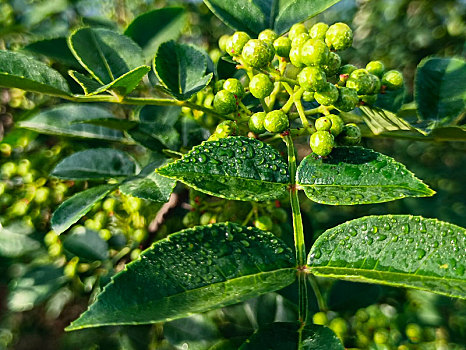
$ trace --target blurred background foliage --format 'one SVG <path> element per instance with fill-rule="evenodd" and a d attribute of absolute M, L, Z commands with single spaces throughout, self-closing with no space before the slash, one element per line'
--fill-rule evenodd
<path fill-rule="evenodd" d="M 131 327 L 112 327 L 64 333 L 63 329 L 84 310 L 113 274 L 139 255 L 140 251 L 166 235 L 193 224 L 229 220 L 241 222 L 250 209 L 250 204 L 208 198 L 179 186 L 176 191 L 176 201 L 164 207 L 115 192 L 107 200 L 97 205 L 63 239 L 50 231 L 50 213 L 66 198 L 88 186 L 86 182 L 60 181 L 47 176 L 60 159 L 75 151 L 89 147 L 85 142 L 40 135 L 14 127 L 15 123 L 41 108 L 56 104 L 59 100 L 13 89 L 0 92 L 0 221 L 3 228 L 0 232 L 0 349 L 234 349 L 261 324 L 296 319 L 294 286 L 277 293 L 271 293 L 238 305 L 162 325 Z M 328 325 L 340 336 L 348 348 L 371 349 L 466 349 L 466 302 L 423 292 L 329 280 L 320 280 L 330 311 L 318 312 L 316 305 L 312 305 L 315 323 Z M 466 18 L 466 0 L 344 0 L 308 23 L 346 21 L 354 29 L 354 47 L 343 54 L 344 62 L 363 66 L 370 60 L 381 59 L 387 67 L 403 70 L 407 83 L 406 103 L 412 100 L 412 85 L 416 65 L 426 56 L 465 56 Z M 197 44 L 207 50 L 214 62 L 221 56 L 216 44 L 220 35 L 233 32 L 223 24 L 199 1 L 149 0 L 0 0 L 0 49 L 18 50 L 39 39 L 66 36 L 72 29 L 85 25 L 106 27 L 122 30 L 138 15 L 148 10 L 182 4 L 188 11 L 187 21 L 180 40 Z M 413 139 L 364 138 L 363 145 L 393 157 L 404 164 L 438 193 L 434 197 L 425 199 L 406 199 L 378 205 L 330 207 L 313 203 L 303 197 L 302 204 L 308 245 L 326 229 L 351 219 L 370 214 L 402 213 L 432 217 L 466 227 L 465 144 L 460 142 L 421 142 Z M 276 212 L 275 234 L 290 239 L 291 222 Z M 199 142 L 209 135 L 190 121 L 176 127 L 195 131 Z M 278 203 L 264 203 L 256 207 L 259 213 L 270 213 Z M 129 113 L 124 108 L 113 107 L 116 114 Z M 301 158 L 309 151 L 307 146 L 300 149 Z M 193 146 L 183 141 L 185 148 Z M 65 73 L 64 67 L 54 66 Z"/>

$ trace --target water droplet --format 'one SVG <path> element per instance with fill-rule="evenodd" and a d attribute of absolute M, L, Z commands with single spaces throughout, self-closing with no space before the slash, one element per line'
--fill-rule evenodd
<path fill-rule="evenodd" d="M 212 164 L 218 164 L 221 163 L 217 160 L 213 158 L 210 158 L 209 162 Z"/>
<path fill-rule="evenodd" d="M 385 223 L 383 227 L 385 231 L 386 229 L 387 231 L 391 229 L 391 228 L 390 224 L 386 223 Z"/>
<path fill-rule="evenodd" d="M 241 240 L 240 242 L 246 247 L 249 247 L 250 245 L 250 243 L 249 242 L 245 240 Z"/>
<path fill-rule="evenodd" d="M 366 236 L 365 239 L 368 245 L 371 245 L 373 242 L 373 238 L 368 236 Z"/>
<path fill-rule="evenodd" d="M 357 235 L 357 231 L 353 228 L 350 228 L 348 231 L 350 235 L 354 237 L 355 236 Z"/>
<path fill-rule="evenodd" d="M 274 171 L 278 170 L 277 169 L 277 167 L 274 163 L 272 166 L 271 164 L 271 169 Z"/>
<path fill-rule="evenodd" d="M 407 242 L 410 243 L 412 243 L 414 240 L 414 238 L 410 237 L 408 239 L 407 237 Z"/>
<path fill-rule="evenodd" d="M 419 231 L 423 233 L 427 232 L 426 226 L 422 221 L 419 225 Z"/>
<path fill-rule="evenodd" d="M 433 249 L 434 248 L 437 248 L 439 245 L 438 241 L 434 241 L 432 244 Z"/>
<path fill-rule="evenodd" d="M 373 226 L 372 229 L 372 231 L 374 234 L 378 232 L 378 227 L 377 226 Z"/>
<path fill-rule="evenodd" d="M 227 232 L 225 234 L 227 242 L 228 241 L 233 241 L 234 237 L 231 233 Z"/>
<path fill-rule="evenodd" d="M 345 245 L 345 239 L 344 241 L 343 239 L 339 241 L 340 246 L 341 245 Z"/>
<path fill-rule="evenodd" d="M 271 160 L 275 160 L 276 159 L 276 155 L 273 153 L 272 152 L 269 156 L 269 157 Z"/>
<path fill-rule="evenodd" d="M 365 223 L 364 222 L 361 226 L 361 228 L 363 231 L 367 231 L 367 224 Z"/>
<path fill-rule="evenodd" d="M 319 259 L 320 258 L 322 254 L 320 249 L 317 249 L 312 255 L 311 253 L 311 258 L 315 259 Z"/>
<path fill-rule="evenodd" d="M 204 154 L 200 154 L 198 157 L 198 161 L 202 163 L 205 163 L 207 160 L 207 156 Z"/>
<path fill-rule="evenodd" d="M 387 236 L 383 234 L 380 234 L 376 237 L 377 241 L 384 241 L 387 237 Z"/>
<path fill-rule="evenodd" d="M 404 234 L 410 233 L 409 232 L 409 225 L 407 224 L 403 224 L 401 228 Z"/>
<path fill-rule="evenodd" d="M 419 260 L 423 258 L 426 254 L 426 251 L 422 249 L 418 248 L 416 251 L 417 260 L 418 258 Z"/>
<path fill-rule="evenodd" d="M 442 237 L 444 237 L 448 234 L 447 233 L 446 231 L 441 231 L 441 233 L 440 233 Z"/>
<path fill-rule="evenodd" d="M 258 157 L 257 160 L 257 164 L 261 165 L 262 164 L 264 163 L 265 159 L 262 157 Z"/>
<path fill-rule="evenodd" d="M 275 249 L 275 253 L 278 254 L 279 254 L 283 253 L 284 249 L 285 248 L 279 247 Z"/>
<path fill-rule="evenodd" d="M 282 175 L 286 175 L 287 173 L 286 169 L 282 168 L 280 170 L 280 174 Z"/>
<path fill-rule="evenodd" d="M 398 236 L 393 236 L 392 238 L 392 242 L 397 242 L 399 238 Z"/>

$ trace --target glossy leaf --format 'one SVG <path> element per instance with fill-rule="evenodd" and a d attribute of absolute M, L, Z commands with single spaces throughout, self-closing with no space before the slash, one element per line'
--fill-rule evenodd
<path fill-rule="evenodd" d="M 76 58 L 87 71 L 98 81 L 102 84 L 108 84 L 130 71 L 143 65 L 144 61 L 142 51 L 140 47 L 128 37 L 120 34 L 111 30 L 100 28 L 95 29 L 87 28 L 80 28 L 70 35 L 68 40 L 69 46 Z"/>
<path fill-rule="evenodd" d="M 418 111 L 421 118 L 429 123 L 428 129 L 431 130 L 439 126 L 449 126 L 461 112 L 465 112 L 466 98 L 466 61 L 456 58 L 427 58 L 420 63 L 417 69 L 415 80 L 415 99 L 418 107 Z"/>
<path fill-rule="evenodd" d="M 106 325 L 155 323 L 184 317 L 242 301 L 267 292 L 282 288 L 294 281 L 296 272 L 292 252 L 283 242 L 279 241 L 270 233 L 229 223 L 224 223 L 183 230 L 153 244 L 151 248 L 143 252 L 139 259 L 127 265 L 125 269 L 114 277 L 90 308 L 66 329 L 73 330 Z"/>
<path fill-rule="evenodd" d="M 362 117 L 364 121 L 375 135 L 377 135 L 388 132 L 393 131 L 405 130 L 409 131 L 414 129 L 408 122 L 399 117 L 395 114 L 387 110 L 366 106 L 361 106 L 360 109 L 363 112 Z"/>
<path fill-rule="evenodd" d="M 393 286 L 415 288 L 455 297 L 466 298 L 466 278 L 465 274 L 466 248 L 466 230 L 455 225 L 433 219 L 428 219 L 406 215 L 387 215 L 383 216 L 369 216 L 347 222 L 324 232 L 314 244 L 308 258 L 310 272 L 316 275 L 329 277 L 342 278 L 355 281 L 384 284 Z"/>
<path fill-rule="evenodd" d="M 19 257 L 39 249 L 40 247 L 40 243 L 30 237 L 25 233 L 16 232 L 15 228 L 3 227 L 0 226 L 0 257 L 14 258 Z"/>
<path fill-rule="evenodd" d="M 154 60 L 154 69 L 158 78 L 169 93 L 176 98 L 180 100 L 186 100 L 193 95 L 207 86 L 212 78 L 212 73 L 206 74 L 208 59 L 208 55 L 195 47 L 190 45 L 177 43 L 173 41 L 169 41 L 160 45 Z"/>
<path fill-rule="evenodd" d="M 219 197 L 236 200 L 255 201 L 267 200 L 279 198 L 287 193 L 287 187 L 290 181 L 287 166 L 278 152 L 271 147 L 255 139 L 244 137 L 229 137 L 218 141 L 207 141 L 195 147 L 181 159 L 156 170 L 160 174 L 178 180 L 200 191 Z"/>
<path fill-rule="evenodd" d="M 63 202 L 54 212 L 51 219 L 51 225 L 53 230 L 58 234 L 63 233 L 89 211 L 96 202 L 102 199 L 111 191 L 115 188 L 115 185 L 102 185 L 93 187 L 78 193 Z"/>
<path fill-rule="evenodd" d="M 181 7 L 164 7 L 166 8 L 157 9 L 144 13 L 133 20 L 129 25 L 125 31 L 124 34 L 133 39 L 143 50 L 146 61 L 152 60 L 160 44 L 167 41 L 177 39 L 180 35 L 186 21 L 186 16 L 185 9 Z"/>
<path fill-rule="evenodd" d="M 122 132 L 108 128 L 100 126 L 88 124 L 81 124 L 78 122 L 93 119 L 101 119 L 112 118 L 117 119 L 108 111 L 101 107 L 89 105 L 71 104 L 65 104 L 45 109 L 28 119 L 21 121 L 17 124 L 20 127 L 33 130 L 41 133 L 64 136 L 71 136 L 75 137 L 99 139 L 114 141 L 122 140 L 124 136 Z"/>
<path fill-rule="evenodd" d="M 63 242 L 64 249 L 70 253 L 78 257 L 87 261 L 105 260 L 108 256 L 108 243 L 100 237 L 98 233 L 92 230 L 82 228 L 79 230 L 75 230 L 66 236 Z"/>
<path fill-rule="evenodd" d="M 82 180 L 101 179 L 105 179 L 130 176 L 135 174 L 136 165 L 133 160 L 129 157 L 127 153 L 115 149 L 107 148 L 95 148 L 77 152 L 63 159 L 53 170 L 51 175 L 64 179 Z"/>
<path fill-rule="evenodd" d="M 0 50 L 0 86 L 8 88 L 17 88 L 29 91 L 41 93 L 56 96 L 71 96 L 70 90 L 65 79 L 55 70 L 43 63 L 18 52 Z"/>
<path fill-rule="evenodd" d="M 283 322 L 277 322 L 268 325 L 261 328 L 248 339 L 238 350 L 254 350 L 258 349 L 277 350 L 293 349 L 312 350 L 345 350 L 337 336 L 328 328 L 320 325 L 309 324 L 300 329 L 299 323 Z"/>
<path fill-rule="evenodd" d="M 131 120 L 112 117 L 113 118 L 104 118 L 94 119 L 82 120 L 75 123 L 79 123 L 90 124 L 95 125 L 122 131 L 126 131 L 134 128 L 138 126 L 139 122 Z"/>
<path fill-rule="evenodd" d="M 399 111 L 403 104 L 406 90 L 404 85 L 402 88 L 395 90 L 386 90 L 382 95 L 380 92 L 377 96 L 377 100 L 374 107 L 395 113 Z"/>
<path fill-rule="evenodd" d="M 58 37 L 54 38 L 49 38 L 40 40 L 30 43 L 22 49 L 36 54 L 47 56 L 46 57 L 70 67 L 77 68 L 81 67 L 79 63 L 74 56 L 70 50 L 67 43 L 67 39 L 64 37 Z"/>
<path fill-rule="evenodd" d="M 307 196 L 312 200 L 319 203 L 334 205 L 348 205 L 378 203 L 390 201 L 406 197 L 420 197 L 431 196 L 436 193 L 417 178 L 400 163 L 389 157 L 374 151 L 360 147 L 336 147 L 327 158 L 320 158 L 312 154 L 303 159 L 297 170 L 297 183 L 302 186 Z"/>
<path fill-rule="evenodd" d="M 67 73 L 73 78 L 74 81 L 80 85 L 83 90 L 85 95 L 88 95 L 97 90 L 102 88 L 104 86 L 103 85 L 94 79 L 87 76 L 78 72 L 71 70 Z"/>

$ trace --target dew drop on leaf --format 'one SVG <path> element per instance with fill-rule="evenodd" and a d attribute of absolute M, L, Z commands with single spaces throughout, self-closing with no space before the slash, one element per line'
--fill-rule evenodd
<path fill-rule="evenodd" d="M 418 260 L 419 258 L 419 260 L 423 258 L 426 254 L 426 251 L 422 249 L 418 248 L 416 251 L 416 256 Z"/>

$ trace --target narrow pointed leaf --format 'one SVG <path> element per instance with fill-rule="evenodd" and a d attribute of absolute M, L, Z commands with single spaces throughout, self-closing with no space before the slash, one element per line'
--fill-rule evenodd
<path fill-rule="evenodd" d="M 137 44 L 128 37 L 108 29 L 98 28 L 99 29 L 85 28 L 81 28 L 72 33 L 67 42 L 70 48 L 76 58 L 87 71 L 97 80 L 102 84 L 108 84 L 130 71 L 143 65 L 144 61 L 143 57 L 142 50 Z"/>
<path fill-rule="evenodd" d="M 181 159 L 156 170 L 160 174 L 178 180 L 200 191 L 219 197 L 236 200 L 253 200 L 257 201 L 275 199 L 285 195 L 290 181 L 287 166 L 276 150 L 258 140 L 245 137 L 229 137 L 218 141 L 207 141 L 195 147 Z"/>
<path fill-rule="evenodd" d="M 104 260 L 108 258 L 108 243 L 100 237 L 98 233 L 92 230 L 86 229 L 72 231 L 76 231 L 69 234 L 68 233 L 63 241 L 63 247 L 70 253 L 82 259 L 89 261 Z"/>
<path fill-rule="evenodd" d="M 383 216 L 369 216 L 347 222 L 324 232 L 314 244 L 308 258 L 310 273 L 321 276 L 341 278 L 355 281 L 384 284 L 393 286 L 415 288 L 455 297 L 466 298 L 466 230 L 455 225 L 433 219 L 428 219 L 406 215 L 387 215 Z"/>
<path fill-rule="evenodd" d="M 41 93 L 56 96 L 69 96 L 72 95 L 65 79 L 55 70 L 43 63 L 27 56 L 22 53 L 0 50 L 0 86 L 8 88 L 17 88 L 29 91 Z"/>
<path fill-rule="evenodd" d="M 167 41 L 177 39 L 180 35 L 186 22 L 186 12 L 184 8 L 180 7 L 164 7 L 166 8 L 157 9 L 144 13 L 133 20 L 129 25 L 125 31 L 124 34 L 131 38 L 143 49 L 145 60 L 148 61 L 153 58 L 160 44 Z"/>
<path fill-rule="evenodd" d="M 82 180 L 101 179 L 105 179 L 130 176 L 135 174 L 136 165 L 133 160 L 129 157 L 127 153 L 115 149 L 107 148 L 99 148 L 95 149 L 90 149 L 74 153 L 61 161 L 53 170 L 51 175 L 65 179 Z"/>
<path fill-rule="evenodd" d="M 46 134 L 98 139 L 113 141 L 118 141 L 122 140 L 124 136 L 122 132 L 108 128 L 100 126 L 88 124 L 82 124 L 78 122 L 93 119 L 112 118 L 116 119 L 109 111 L 101 107 L 78 104 L 65 104 L 43 110 L 37 114 L 26 120 L 21 121 L 16 124 L 20 127 Z"/>
<path fill-rule="evenodd" d="M 252 335 L 238 350 L 254 350 L 258 349 L 277 350 L 293 349 L 312 350 L 345 350 L 337 336 L 329 328 L 319 325 L 309 324 L 300 329 L 299 323 L 283 322 L 275 322 L 261 328 Z"/>
<path fill-rule="evenodd" d="M 360 147 L 338 147 L 326 158 L 319 158 L 312 154 L 303 159 L 297 170 L 297 183 L 302 186 L 307 196 L 313 201 L 324 204 L 337 205 L 348 205 L 378 203 L 390 201 L 406 197 L 420 197 L 431 196 L 436 193 L 417 178 L 400 163 L 389 157 L 374 151 Z"/>
<path fill-rule="evenodd" d="M 104 86 L 103 85 L 94 79 L 87 76 L 78 72 L 71 70 L 67 73 L 81 86 L 86 96 L 97 90 L 102 88 Z"/>
<path fill-rule="evenodd" d="M 111 118 L 107 118 L 91 119 L 74 122 L 79 123 L 90 124 L 104 127 L 122 131 L 126 131 L 134 128 L 138 126 L 139 122 L 133 120 L 123 119 L 113 117 Z"/>
<path fill-rule="evenodd" d="M 415 130 L 410 124 L 395 114 L 387 110 L 380 109 L 375 107 L 361 106 L 360 109 L 363 112 L 362 117 L 364 121 L 375 135 L 378 135 L 386 132 L 404 130 L 408 131 Z"/>
<path fill-rule="evenodd" d="M 67 43 L 67 39 L 64 37 L 57 37 L 55 38 L 48 38 L 40 40 L 30 43 L 23 48 L 23 50 L 33 53 L 45 56 L 55 61 L 63 64 L 70 67 L 77 68 L 81 67 L 79 63 L 74 56 L 70 50 Z"/>
<path fill-rule="evenodd" d="M 183 230 L 155 243 L 134 262 L 127 265 L 125 269 L 114 277 L 90 308 L 66 329 L 71 330 L 107 325 L 126 324 L 144 324 L 172 320 L 239 302 L 261 294 L 283 288 L 294 281 L 296 272 L 292 251 L 283 242 L 279 241 L 270 233 L 229 223 L 223 223 Z"/>
<path fill-rule="evenodd" d="M 168 93 L 180 100 L 186 100 L 193 95 L 207 86 L 212 78 L 212 73 L 206 74 L 207 66 L 209 57 L 206 54 L 195 47 L 190 45 L 177 43 L 173 41 L 169 41 L 160 45 L 154 60 L 154 70 Z"/>
<path fill-rule="evenodd" d="M 52 228 L 57 234 L 63 233 L 89 211 L 96 202 L 102 199 L 111 191 L 115 188 L 115 185 L 100 185 L 78 193 L 63 202 L 55 211 L 52 216 L 51 222 Z"/>

